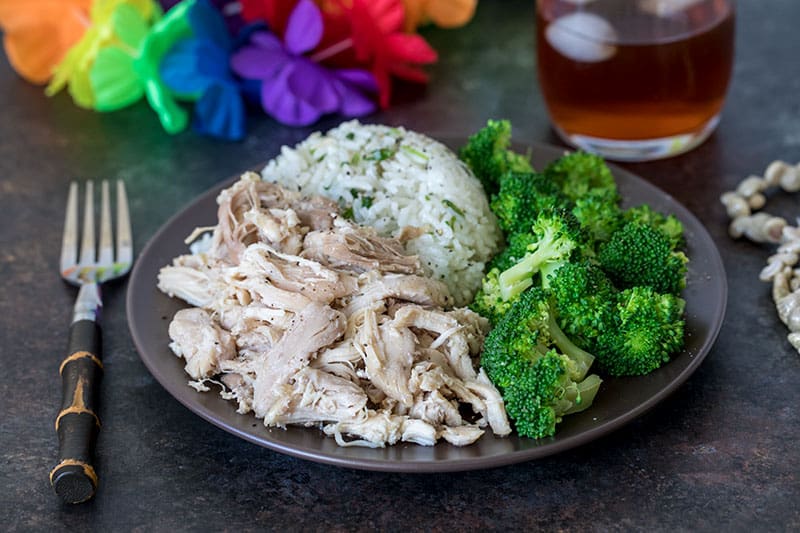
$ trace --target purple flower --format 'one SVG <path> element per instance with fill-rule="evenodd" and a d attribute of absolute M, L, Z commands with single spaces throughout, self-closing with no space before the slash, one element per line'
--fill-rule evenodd
<path fill-rule="evenodd" d="M 312 124 L 324 114 L 338 112 L 346 116 L 360 116 L 374 111 L 377 105 L 367 94 L 377 91 L 377 85 L 373 76 L 367 71 L 359 69 L 329 69 L 302 55 L 312 50 L 319 44 L 323 33 L 323 19 L 319 8 L 310 0 L 300 0 L 290 15 L 283 42 L 269 31 L 256 31 L 251 35 L 248 43 L 231 57 L 231 69 L 244 79 L 261 80 L 260 101 L 265 111 L 284 124 L 300 126 Z"/>

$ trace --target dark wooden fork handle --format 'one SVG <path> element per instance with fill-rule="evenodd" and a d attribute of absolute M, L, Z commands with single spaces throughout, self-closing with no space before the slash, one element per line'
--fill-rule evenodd
<path fill-rule="evenodd" d="M 98 478 L 92 463 L 95 443 L 100 426 L 97 410 L 98 389 L 102 372 L 100 326 L 92 320 L 78 320 L 70 326 L 68 354 L 61 364 L 60 371 L 62 378 L 62 404 L 55 425 L 59 440 L 59 461 L 50 474 L 50 481 L 56 493 L 67 503 L 79 503 L 90 499 L 96 491 Z"/>

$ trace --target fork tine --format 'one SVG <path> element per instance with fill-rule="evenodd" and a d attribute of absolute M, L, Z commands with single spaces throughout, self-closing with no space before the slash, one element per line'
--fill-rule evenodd
<path fill-rule="evenodd" d="M 102 267 L 111 267 L 113 260 L 113 252 L 112 229 L 111 214 L 109 194 L 109 185 L 107 180 L 103 180 L 101 186 L 101 206 L 100 235 L 98 264 Z"/>
<path fill-rule="evenodd" d="M 77 262 L 78 217 L 78 183 L 73 181 L 70 185 L 67 203 L 62 241 L 62 246 L 60 260 L 60 266 L 62 273 L 75 266 Z"/>
<path fill-rule="evenodd" d="M 133 252 L 132 235 L 128 202 L 124 182 L 118 179 L 117 184 L 117 263 L 121 273 L 127 272 L 131 265 L 133 258 Z"/>
<path fill-rule="evenodd" d="M 86 187 L 84 211 L 84 221 L 82 239 L 79 259 L 79 263 L 84 266 L 94 264 L 96 255 L 95 246 L 94 209 L 94 205 L 93 182 L 91 180 L 86 182 Z"/>

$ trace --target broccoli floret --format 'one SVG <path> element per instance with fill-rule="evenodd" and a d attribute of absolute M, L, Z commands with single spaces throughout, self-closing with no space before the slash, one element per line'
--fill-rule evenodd
<path fill-rule="evenodd" d="M 500 272 L 504 271 L 511 267 L 524 257 L 527 253 L 530 245 L 535 242 L 536 238 L 531 232 L 519 232 L 508 236 L 506 245 L 502 252 L 497 255 L 493 258 L 488 266 L 488 270 L 496 268 Z"/>
<path fill-rule="evenodd" d="M 569 200 L 561 194 L 560 190 L 556 184 L 542 174 L 527 172 L 509 172 L 502 176 L 497 193 L 491 197 L 490 207 L 498 219 L 498 224 L 505 234 L 511 234 L 529 230 L 535 218 L 540 211 L 548 209 L 571 207 Z"/>
<path fill-rule="evenodd" d="M 672 294 L 660 294 L 649 287 L 635 287 L 621 291 L 617 290 L 599 267 L 587 262 L 567 263 L 554 273 L 548 290 L 562 330 L 581 348 L 595 354 L 602 370 L 611 375 L 617 376 L 646 374 L 659 367 L 674 353 L 682 348 L 684 340 L 684 300 Z"/>
<path fill-rule="evenodd" d="M 496 323 L 506 312 L 510 308 L 512 301 L 504 299 L 501 293 L 499 279 L 500 273 L 512 267 L 524 257 L 529 251 L 529 247 L 536 241 L 536 237 L 530 232 L 512 234 L 508 238 L 507 245 L 501 253 L 494 257 L 488 266 L 488 270 L 482 281 L 481 287 L 475 296 L 473 302 L 470 306 L 472 310 L 489 319 L 492 324 Z"/>
<path fill-rule="evenodd" d="M 683 315 L 685 303 L 680 297 L 670 294 L 660 294 L 648 287 L 634 287 L 620 292 L 615 300 L 615 326 L 601 334 L 597 341 L 596 352 L 598 363 L 608 374 L 616 376 L 644 375 L 658 368 L 684 345 L 684 323 Z"/>
<path fill-rule="evenodd" d="M 489 120 L 486 126 L 469 137 L 467 144 L 460 149 L 459 156 L 471 169 L 482 184 L 488 195 L 497 191 L 501 177 L 509 171 L 526 172 L 531 172 L 532 168 L 528 158 L 510 150 L 511 134 L 511 123 L 507 120 Z"/>
<path fill-rule="evenodd" d="M 685 286 L 688 258 L 683 252 L 673 250 L 669 239 L 664 233 L 648 225 L 637 221 L 627 223 L 614 233 L 608 242 L 601 244 L 598 257 L 601 266 L 617 287 L 623 289 L 638 286 L 648 286 L 660 293 L 669 293 L 678 295 Z"/>
<path fill-rule="evenodd" d="M 477 293 L 470 308 L 474 311 L 489 319 L 492 324 L 496 323 L 506 312 L 510 308 L 512 301 L 504 299 L 501 293 L 499 279 L 500 273 L 512 267 L 524 257 L 529 251 L 529 247 L 536 241 L 536 237 L 531 232 L 511 234 L 508 238 L 507 245 L 501 253 L 494 257 L 488 266 L 488 270 L 482 281 L 481 287 Z"/>
<path fill-rule="evenodd" d="M 619 195 L 613 175 L 601 157 L 596 155 L 578 151 L 563 156 L 546 167 L 544 174 L 555 183 L 567 197 L 574 201 L 592 194 L 602 194 L 615 203 L 619 202 Z"/>
<path fill-rule="evenodd" d="M 541 274 L 542 287 L 546 287 L 548 283 L 547 276 L 585 247 L 586 239 L 576 218 L 568 210 L 542 210 L 531 225 L 530 232 L 535 238 L 528 246 L 526 255 L 513 266 L 500 273 L 499 278 L 500 291 L 504 300 L 512 300 L 533 284 L 533 278 L 537 273 Z"/>
<path fill-rule="evenodd" d="M 572 211 L 590 238 L 597 243 L 607 241 L 620 226 L 622 211 L 619 206 L 621 198 L 610 170 L 600 156 L 578 151 L 564 156 L 549 165 L 543 172 L 544 176 L 559 189 L 562 195 L 573 203 Z"/>
<path fill-rule="evenodd" d="M 559 326 L 577 345 L 586 350 L 594 352 L 598 338 L 607 331 L 615 327 L 615 307 L 618 291 L 603 271 L 597 266 L 587 261 L 566 263 L 555 271 L 551 277 L 548 290 L 558 317 Z"/>
<path fill-rule="evenodd" d="M 623 212 L 619 205 L 617 194 L 606 191 L 598 190 L 576 200 L 572 211 L 589 237 L 594 243 L 594 249 L 601 243 L 609 240 L 611 236 L 623 223 Z"/>
<path fill-rule="evenodd" d="M 491 380 L 502 393 L 507 411 L 520 435 L 536 438 L 552 436 L 562 416 L 585 409 L 591 405 L 601 381 L 596 375 L 586 376 L 594 357 L 570 342 L 559 328 L 551 311 L 546 294 L 540 288 L 532 288 L 521 295 L 487 336 L 481 362 Z"/>
<path fill-rule="evenodd" d="M 553 436 L 556 426 L 564 416 L 582 411 L 591 406 L 602 382 L 599 376 L 592 374 L 578 383 L 565 377 L 564 368 L 569 365 L 569 359 L 552 349 L 534 365 L 532 369 L 525 373 L 514 383 L 504 391 L 503 396 L 508 415 L 513 421 L 519 435 L 534 438 Z"/>
<path fill-rule="evenodd" d="M 500 270 L 497 268 L 492 268 L 483 278 L 481 287 L 477 292 L 469 308 L 475 312 L 488 319 L 490 323 L 495 324 L 504 316 L 511 306 L 512 302 L 504 300 L 501 295 L 499 283 L 499 279 Z"/>
<path fill-rule="evenodd" d="M 636 221 L 646 224 L 659 230 L 667 236 L 673 250 L 679 250 L 685 247 L 684 229 L 682 223 L 673 215 L 666 215 L 654 210 L 646 204 L 630 208 L 624 211 L 623 215 L 624 221 Z"/>

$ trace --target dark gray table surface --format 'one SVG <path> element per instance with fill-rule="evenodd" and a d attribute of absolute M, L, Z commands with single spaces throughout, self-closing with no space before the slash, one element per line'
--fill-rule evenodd
<path fill-rule="evenodd" d="M 742 0 L 739 4 L 735 72 L 720 128 L 704 145 L 686 155 L 659 162 L 624 166 L 675 196 L 701 219 L 717 243 L 725 264 L 730 292 L 726 319 L 716 345 L 698 371 L 668 399 L 627 426 L 588 445 L 546 459 L 490 470 L 434 475 L 393 474 L 350 470 L 299 460 L 245 442 L 201 420 L 167 394 L 143 366 L 132 343 L 125 316 L 125 283 L 105 291 L 105 368 L 97 465 L 102 484 L 94 501 L 78 506 L 60 505 L 47 481 L 57 451 L 53 423 L 60 399 L 58 368 L 75 293 L 56 276 L 64 198 L 71 178 L 120 178 L 127 182 L 138 251 L 167 218 L 215 183 L 269 158 L 284 144 L 294 144 L 312 131 L 336 126 L 340 119 L 333 116 L 309 128 L 288 128 L 254 114 L 244 143 L 221 143 L 189 133 L 169 137 L 144 103 L 110 115 L 78 110 L 64 94 L 52 99 L 14 75 L 4 58 L 0 63 L 0 315 L 3 369 L 0 383 L 0 528 L 16 530 L 256 530 L 481 530 L 485 529 L 782 531 L 800 529 L 800 412 L 795 394 L 800 382 L 800 355 L 789 346 L 770 299 L 769 286 L 757 280 L 770 248 L 728 238 L 726 217 L 717 197 L 750 173 L 759 173 L 774 159 L 800 162 L 800 3 L 795 0 Z M 425 35 L 441 55 L 429 85 L 368 119 L 433 132 L 460 134 L 476 130 L 489 118 L 512 118 L 517 138 L 559 144 L 549 127 L 537 85 L 533 41 L 533 1 L 482 1 L 471 25 L 458 30 L 425 29 Z M 798 197 L 772 199 L 770 209 L 792 218 L 800 214 Z"/>

